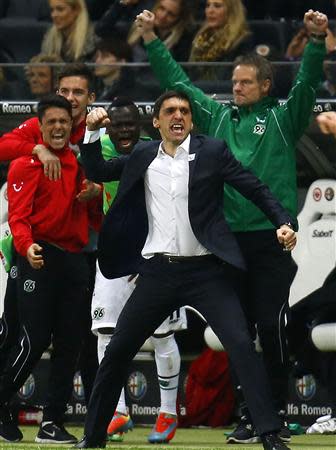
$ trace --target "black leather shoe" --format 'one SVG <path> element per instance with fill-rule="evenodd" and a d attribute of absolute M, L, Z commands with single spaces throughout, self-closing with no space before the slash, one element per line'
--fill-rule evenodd
<path fill-rule="evenodd" d="M 261 441 L 263 445 L 264 450 L 290 450 L 290 448 L 285 445 L 277 434 L 270 433 L 272 434 L 266 434 L 261 436 Z"/>
<path fill-rule="evenodd" d="M 77 444 L 72 447 L 73 448 L 81 449 L 82 448 L 93 448 L 91 449 L 100 448 L 105 448 L 106 446 L 106 442 L 92 442 L 90 441 L 84 436 Z"/>

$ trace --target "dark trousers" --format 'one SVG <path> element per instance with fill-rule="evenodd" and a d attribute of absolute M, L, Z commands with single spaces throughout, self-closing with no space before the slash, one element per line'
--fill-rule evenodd
<path fill-rule="evenodd" d="M 84 389 L 85 399 L 86 405 L 88 405 L 92 390 L 96 373 L 98 369 L 97 342 L 97 336 L 92 333 L 91 328 L 92 324 L 91 309 L 92 298 L 94 290 L 96 271 L 96 252 L 89 252 L 85 253 L 89 268 L 89 283 L 85 306 L 84 332 L 78 364 L 78 369 L 80 372 Z"/>
<path fill-rule="evenodd" d="M 296 359 L 295 373 L 297 377 L 312 373 L 327 390 L 329 395 L 329 400 L 333 410 L 333 417 L 336 417 L 336 352 L 323 352 L 318 350 L 313 343 L 311 337 L 311 333 L 314 326 L 323 323 L 332 323 L 336 322 L 336 300 L 335 296 L 336 288 L 336 266 L 326 279 L 322 286 L 305 297 L 298 302 L 291 308 L 289 316 L 289 322 L 287 326 L 287 335 L 291 349 L 291 353 Z"/>
<path fill-rule="evenodd" d="M 136 288 L 120 314 L 114 333 L 99 367 L 89 405 L 85 426 L 85 434 L 90 445 L 105 440 L 107 426 L 115 409 L 127 372 L 128 366 L 146 338 L 152 335 L 157 326 L 175 310 L 186 304 L 195 307 L 207 320 L 229 353 L 239 375 L 251 413 L 260 434 L 279 429 L 279 422 L 273 410 L 267 378 L 263 366 L 255 352 L 247 327 L 244 314 L 230 281 L 232 268 L 215 258 L 211 260 L 201 258 L 196 262 L 169 263 L 157 256 L 144 263 Z"/>
<path fill-rule="evenodd" d="M 296 272 L 296 266 L 291 257 L 290 253 L 283 251 L 282 246 L 278 243 L 274 230 L 234 233 L 247 265 L 247 271 L 241 275 L 238 285 L 238 292 L 252 335 L 256 326 L 263 352 L 262 354 L 271 385 L 274 406 L 278 411 L 287 409 L 288 385 L 288 352 L 285 334 L 285 316 L 288 306 L 289 289 Z"/>
<path fill-rule="evenodd" d="M 5 295 L 4 300 L 4 308 L 2 316 L 0 320 L 0 375 L 5 367 L 12 347 L 15 345 L 18 339 L 20 327 L 19 328 L 17 297 L 17 285 L 16 281 L 17 271 L 17 267 L 15 264 L 8 275 Z"/>
<path fill-rule="evenodd" d="M 49 380 L 48 390 L 44 410 L 44 420 L 52 420 L 62 424 L 65 409 L 73 388 L 73 378 L 78 358 L 83 332 L 83 304 L 87 290 L 88 270 L 86 259 L 82 254 L 75 254 L 63 251 L 42 241 L 45 267 L 39 270 L 33 269 L 25 258 L 18 256 L 17 262 L 19 275 L 17 280 L 18 308 L 20 324 L 20 337 L 19 342 L 12 350 L 7 364 L 0 379 L 0 404 L 9 401 L 12 396 L 22 385 L 27 378 L 45 350 L 53 343 L 52 363 L 53 375 Z"/>

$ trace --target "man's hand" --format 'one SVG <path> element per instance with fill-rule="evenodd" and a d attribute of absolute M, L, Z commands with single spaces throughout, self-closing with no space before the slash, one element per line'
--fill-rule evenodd
<path fill-rule="evenodd" d="M 34 148 L 32 153 L 38 157 L 44 168 L 44 173 L 52 182 L 61 178 L 61 164 L 59 158 L 42 144 L 37 144 Z"/>
<path fill-rule="evenodd" d="M 147 10 L 144 10 L 143 12 L 136 16 L 136 18 L 135 23 L 145 43 L 148 43 L 156 39 L 157 37 L 154 31 L 154 23 L 155 17 L 154 13 L 151 12 Z"/>
<path fill-rule="evenodd" d="M 41 269 L 44 265 L 44 261 L 42 256 L 41 253 L 43 249 L 42 247 L 35 243 L 33 243 L 28 249 L 26 254 L 28 261 L 30 264 L 34 269 Z"/>
<path fill-rule="evenodd" d="M 327 134 L 333 134 L 336 139 L 336 112 L 332 111 L 328 112 L 324 112 L 320 114 L 316 117 L 316 120 L 320 129 L 321 129 L 322 133 Z"/>
<path fill-rule="evenodd" d="M 109 119 L 107 111 L 102 107 L 98 107 L 94 109 L 87 115 L 86 120 L 86 125 L 88 130 L 91 131 L 98 130 L 103 127 L 105 127 L 110 124 L 110 119 Z"/>
<path fill-rule="evenodd" d="M 82 183 L 83 185 L 83 189 L 77 194 L 76 198 L 81 202 L 88 201 L 100 195 L 102 189 L 100 185 L 91 181 L 87 179 L 84 179 Z"/>
<path fill-rule="evenodd" d="M 295 231 L 287 225 L 283 225 L 276 231 L 277 235 L 277 238 L 280 244 L 284 245 L 283 246 L 284 251 L 292 251 L 294 248 L 297 242 L 296 235 Z"/>
<path fill-rule="evenodd" d="M 326 33 L 328 26 L 328 19 L 326 15 L 317 11 L 313 11 L 311 8 L 304 16 L 304 23 L 306 28 L 309 33 L 313 33 L 320 34 Z"/>

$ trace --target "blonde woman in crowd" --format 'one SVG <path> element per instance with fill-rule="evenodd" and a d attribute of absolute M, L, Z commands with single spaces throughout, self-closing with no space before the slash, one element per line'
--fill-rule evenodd
<path fill-rule="evenodd" d="M 187 61 L 190 51 L 192 40 L 195 34 L 195 30 L 193 18 L 193 2 L 190 0 L 157 0 L 152 10 L 155 15 L 155 30 L 158 36 L 164 43 L 171 52 L 175 59 L 179 61 Z M 142 61 L 147 60 L 146 53 L 143 47 L 140 33 L 136 26 L 133 24 L 128 35 L 128 42 L 133 48 L 133 57 L 134 61 Z"/>
<path fill-rule="evenodd" d="M 241 0 L 207 0 L 205 8 L 205 20 L 192 42 L 192 46 L 189 61 L 198 62 L 234 61 L 235 57 L 253 48 L 251 36 L 247 23 L 245 9 Z M 206 69 L 206 73 L 202 71 L 203 75 L 207 74 L 206 78 L 216 78 L 212 69 Z"/>
<path fill-rule="evenodd" d="M 65 62 L 71 62 L 86 61 L 92 58 L 95 43 L 93 26 L 90 22 L 85 2 L 85 0 L 49 0 L 52 22 L 54 22 L 44 36 L 41 49 L 41 53 L 49 55 L 54 54 L 58 56 Z"/>

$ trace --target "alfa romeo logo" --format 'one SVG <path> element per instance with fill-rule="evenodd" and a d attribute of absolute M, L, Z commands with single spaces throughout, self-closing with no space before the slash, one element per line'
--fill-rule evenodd
<path fill-rule="evenodd" d="M 147 391 L 147 382 L 146 378 L 142 372 L 136 371 L 132 373 L 131 373 L 127 381 L 127 388 L 129 396 L 134 400 L 138 400 L 142 399 L 145 395 Z"/>
<path fill-rule="evenodd" d="M 305 400 L 309 400 L 315 395 L 316 389 L 316 383 L 314 378 L 313 375 L 306 375 L 301 378 L 297 380 L 296 381 L 296 391 L 300 399 Z"/>

